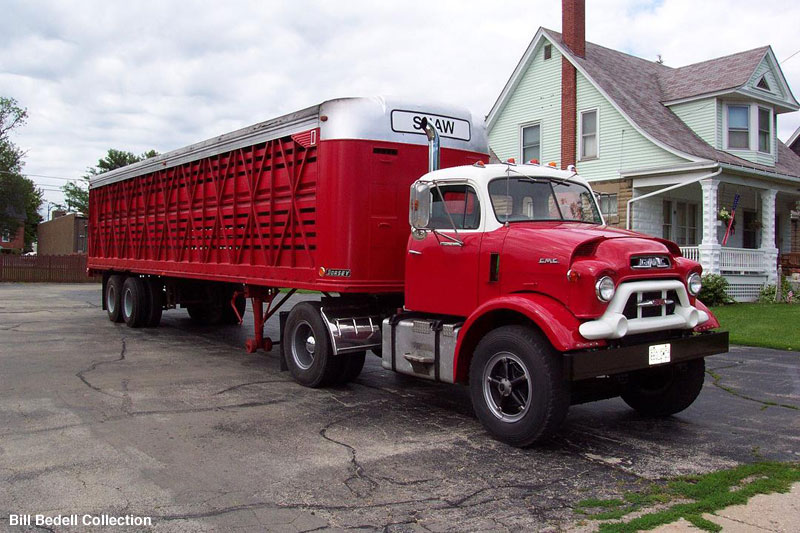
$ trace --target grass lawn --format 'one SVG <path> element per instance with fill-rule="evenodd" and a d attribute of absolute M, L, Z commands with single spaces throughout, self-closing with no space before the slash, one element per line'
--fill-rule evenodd
<path fill-rule="evenodd" d="M 719 320 L 722 328 L 730 331 L 730 344 L 764 347 L 787 350 L 800 350 L 800 305 L 780 304 L 739 303 L 731 305 L 710 308 Z"/>

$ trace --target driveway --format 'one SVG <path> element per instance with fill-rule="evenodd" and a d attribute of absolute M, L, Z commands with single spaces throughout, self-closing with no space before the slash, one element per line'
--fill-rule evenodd
<path fill-rule="evenodd" d="M 418 381 L 384 371 L 376 357 L 369 357 L 363 375 L 347 386 L 316 390 L 302 388 L 280 371 L 276 354 L 248 354 L 240 347 L 251 332 L 250 313 L 244 327 L 205 328 L 193 325 L 183 309 L 166 312 L 160 328 L 135 330 L 109 322 L 100 307 L 100 285 L 0 284 L 0 526 L 14 530 L 30 530 L 9 526 L 9 514 L 150 516 L 153 531 L 309 530 L 346 529 L 398 531 L 432 531 L 569 529 L 579 518 L 571 507 L 582 498 L 612 498 L 646 480 L 710 471 L 760 459 L 797 460 L 800 449 L 800 353 L 736 347 L 730 353 L 709 358 L 706 384 L 698 402 L 681 414 L 661 421 L 642 418 L 617 399 L 573 407 L 558 438 L 546 445 L 519 451 L 491 439 L 472 415 L 467 388 Z M 277 321 L 267 331 L 277 339 Z M 67 531 L 73 528 L 57 526 L 43 529 Z"/>

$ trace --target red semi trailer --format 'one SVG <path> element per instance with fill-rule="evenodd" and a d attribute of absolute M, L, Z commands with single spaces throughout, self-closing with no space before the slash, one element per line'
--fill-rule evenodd
<path fill-rule="evenodd" d="M 251 299 L 256 333 L 247 343 L 247 350 L 272 349 L 272 340 L 263 336 L 263 326 L 297 288 L 322 292 L 321 302 L 300 302 L 281 317 L 281 361 L 298 383 L 314 387 L 350 380 L 359 375 L 368 349 L 381 357 L 384 368 L 421 378 L 469 385 L 476 414 L 487 429 L 501 440 L 520 447 L 554 434 L 571 404 L 618 396 L 643 414 L 669 415 L 689 407 L 703 386 L 705 356 L 728 350 L 728 334 L 710 332 L 720 324 L 696 297 L 700 287 L 700 265 L 682 257 L 675 243 L 605 226 L 589 184 L 574 172 L 535 165 L 488 165 L 485 132 L 466 110 L 449 106 L 422 106 L 378 98 L 355 98 L 330 101 L 98 176 L 91 182 L 89 269 L 103 275 L 103 305 L 112 321 L 125 321 L 130 327 L 157 326 L 163 310 L 185 306 L 193 319 L 207 323 L 240 323 L 247 297 Z"/>

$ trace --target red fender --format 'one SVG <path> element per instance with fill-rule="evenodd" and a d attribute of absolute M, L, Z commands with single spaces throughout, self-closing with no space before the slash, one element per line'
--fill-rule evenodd
<path fill-rule="evenodd" d="M 706 312 L 710 317 L 708 321 L 696 327 L 693 331 L 706 331 L 712 329 L 720 328 L 720 324 L 718 320 L 715 316 L 700 300 L 695 298 L 694 304 L 693 305 L 699 310 Z"/>
<path fill-rule="evenodd" d="M 525 316 L 538 326 L 556 350 L 561 352 L 592 347 L 604 346 L 606 341 L 589 341 L 581 336 L 578 330 L 580 322 L 562 303 L 548 296 L 538 293 L 524 293 L 503 296 L 486 302 L 477 308 L 468 318 L 461 330 L 455 351 L 454 368 L 454 381 L 459 382 L 465 381 L 468 375 L 471 354 L 462 354 L 462 342 L 467 338 L 473 325 L 482 317 L 494 311 L 503 310 L 516 312 Z"/>

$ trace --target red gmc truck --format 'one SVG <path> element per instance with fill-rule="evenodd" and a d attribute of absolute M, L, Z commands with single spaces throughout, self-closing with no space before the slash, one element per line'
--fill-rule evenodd
<path fill-rule="evenodd" d="M 728 351 L 728 336 L 697 296 L 701 288 L 701 265 L 683 257 L 673 242 L 606 226 L 589 184 L 574 171 L 533 164 L 488 164 L 486 133 L 467 110 L 451 106 L 414 104 L 378 98 L 337 99 L 97 176 L 91 183 L 89 269 L 103 276 L 103 306 L 111 320 L 133 327 L 157 327 L 163 310 L 184 306 L 194 320 L 209 324 L 241 324 L 248 297 L 251 301 L 256 334 L 246 342 L 247 351 L 271 350 L 275 343 L 263 334 L 264 324 L 298 288 L 321 292 L 321 302 L 301 302 L 279 315 L 281 363 L 301 385 L 315 387 L 346 382 L 360 374 L 368 350 L 381 358 L 383 368 L 425 379 L 469 385 L 474 411 L 487 430 L 502 441 L 521 447 L 551 436 L 560 426 L 570 405 L 619 396 L 641 414 L 666 417 L 687 408 L 697 397 L 704 382 L 704 356 Z"/>

